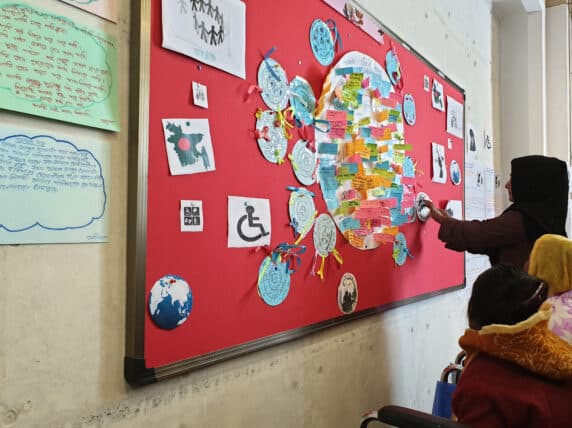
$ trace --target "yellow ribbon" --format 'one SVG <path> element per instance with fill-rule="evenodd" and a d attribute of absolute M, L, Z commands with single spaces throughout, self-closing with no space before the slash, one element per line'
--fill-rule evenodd
<path fill-rule="evenodd" d="M 343 260 L 341 255 L 338 251 L 338 250 L 334 248 L 334 251 L 333 249 L 332 253 L 337 262 L 341 265 L 343 264 Z"/>
<path fill-rule="evenodd" d="M 325 257 L 321 256 L 322 259 L 320 267 L 317 273 L 317 275 L 322 279 L 320 280 L 324 280 L 324 271 L 325 261 Z"/>
<path fill-rule="evenodd" d="M 298 166 L 294 160 L 292 154 L 288 154 L 288 159 L 291 161 L 294 171 L 296 171 L 298 170 Z"/>
<path fill-rule="evenodd" d="M 288 139 L 288 140 L 292 138 L 292 134 L 293 133 L 289 132 L 288 128 L 294 128 L 294 125 L 288 121 L 286 115 L 289 111 L 293 116 L 294 109 L 291 106 L 289 107 L 283 111 L 278 111 L 276 112 L 277 120 L 278 123 L 281 128 L 286 139 Z"/>
<path fill-rule="evenodd" d="M 315 210 L 314 214 L 311 219 L 309 219 L 305 225 L 300 233 L 300 235 L 294 243 L 296 245 L 298 245 L 306 234 L 313 224 L 318 212 L 316 211 Z"/>

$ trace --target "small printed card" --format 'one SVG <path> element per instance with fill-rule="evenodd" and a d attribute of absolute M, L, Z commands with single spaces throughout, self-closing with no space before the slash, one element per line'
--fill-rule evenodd
<path fill-rule="evenodd" d="M 181 232 L 203 232 L 203 227 L 204 221 L 203 212 L 202 201 L 192 200 L 181 200 L 180 209 Z"/>

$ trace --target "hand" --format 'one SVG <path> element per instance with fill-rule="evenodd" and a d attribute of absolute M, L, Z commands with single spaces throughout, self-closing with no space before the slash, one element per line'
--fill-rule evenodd
<path fill-rule="evenodd" d="M 425 199 L 423 202 L 424 206 L 426 206 L 430 211 L 430 216 L 436 221 L 440 224 L 446 218 L 450 217 L 447 211 L 443 209 L 438 208 L 434 205 L 432 201 Z"/>

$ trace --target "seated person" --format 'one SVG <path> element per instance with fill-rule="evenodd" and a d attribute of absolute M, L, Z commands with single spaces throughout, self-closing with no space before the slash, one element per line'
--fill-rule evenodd
<path fill-rule="evenodd" d="M 552 307 L 552 313 L 548 325 L 549 329 L 572 345 L 572 240 L 553 234 L 545 234 L 536 240 L 529 261 L 528 273 L 541 279 L 548 284 L 548 298 L 546 302 Z"/>
<path fill-rule="evenodd" d="M 453 412 L 461 423 L 474 428 L 528 428 L 548 427 L 557 428 L 572 427 L 572 347 L 546 327 L 552 310 L 548 307 L 539 308 L 547 297 L 547 285 L 537 278 L 532 277 L 512 266 L 498 264 L 481 274 L 475 282 L 468 308 L 469 328 L 458 342 L 467 353 L 466 365 L 460 378 L 452 402 Z"/>

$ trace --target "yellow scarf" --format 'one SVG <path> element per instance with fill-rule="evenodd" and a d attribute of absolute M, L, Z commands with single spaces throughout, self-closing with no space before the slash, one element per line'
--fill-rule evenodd
<path fill-rule="evenodd" d="M 467 329 L 464 335 L 459 339 L 459 344 L 467 352 L 468 362 L 479 351 L 516 364 L 532 372 L 547 378 L 558 380 L 572 380 L 572 346 L 560 338 L 548 329 L 547 323 L 552 311 L 548 305 L 543 305 L 539 311 L 526 320 L 514 325 L 504 325 L 496 324 L 485 326 L 480 331 Z"/>
<path fill-rule="evenodd" d="M 572 288 L 572 240 L 559 235 L 549 234 L 545 234 L 536 240 L 530 255 L 528 273 L 539 278 L 548 284 L 550 295 L 558 294 L 563 292 L 568 291 Z"/>

